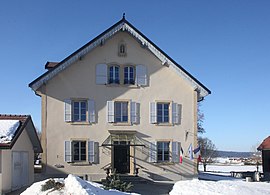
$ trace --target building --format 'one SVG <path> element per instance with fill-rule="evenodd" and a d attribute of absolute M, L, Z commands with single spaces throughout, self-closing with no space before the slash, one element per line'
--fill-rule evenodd
<path fill-rule="evenodd" d="M 263 168 L 264 180 L 270 181 L 270 136 L 268 136 L 260 145 L 257 149 L 260 151 L 262 151 L 262 164 Z"/>
<path fill-rule="evenodd" d="M 0 194 L 12 191 L 28 185 L 32 184 L 34 180 L 34 153 L 41 153 L 42 149 L 34 126 L 31 117 L 28 115 L 0 115 Z"/>
<path fill-rule="evenodd" d="M 139 169 L 139 176 L 155 180 L 180 180 L 197 176 L 196 161 L 188 156 L 188 151 L 197 146 L 197 103 L 212 92 L 172 59 L 124 18 L 106 30 L 91 41 L 60 62 L 46 62 L 46 72 L 31 83 L 29 85 L 41 99 L 42 105 L 42 145 L 44 149 L 43 161 L 46 165 L 46 174 L 60 174 L 71 173 L 81 176 L 87 176 L 91 181 L 106 177 L 105 170 L 109 168 L 115 169 L 118 173 L 134 175 Z M 180 155 L 184 156 L 183 163 L 179 163 Z"/>

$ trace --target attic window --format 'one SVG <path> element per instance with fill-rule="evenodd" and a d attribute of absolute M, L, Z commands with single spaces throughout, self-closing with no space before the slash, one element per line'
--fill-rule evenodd
<path fill-rule="evenodd" d="M 118 56 L 123 57 L 125 57 L 127 55 L 127 51 L 126 44 L 124 42 L 120 42 L 119 46 L 118 47 Z"/>

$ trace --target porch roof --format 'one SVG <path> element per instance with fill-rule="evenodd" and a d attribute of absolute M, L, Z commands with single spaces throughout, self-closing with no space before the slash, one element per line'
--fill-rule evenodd
<path fill-rule="evenodd" d="M 110 135 L 108 136 L 102 144 L 102 146 L 108 146 L 121 145 L 121 142 L 125 142 L 126 144 L 124 145 L 135 146 L 145 146 L 145 144 L 143 140 L 137 136 L 136 135 L 137 131 L 133 131 L 127 130 L 128 131 L 116 130 L 109 130 Z"/>

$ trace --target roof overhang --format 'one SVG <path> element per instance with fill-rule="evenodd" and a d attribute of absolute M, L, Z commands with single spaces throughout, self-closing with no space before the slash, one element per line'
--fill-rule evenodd
<path fill-rule="evenodd" d="M 128 131 L 109 130 L 110 135 L 108 136 L 102 144 L 102 146 L 113 146 L 120 145 L 137 146 L 145 146 L 145 144 L 142 139 L 136 136 L 137 131 L 132 131 L 126 130 Z"/>
<path fill-rule="evenodd" d="M 172 67 L 180 77 L 187 81 L 193 88 L 193 89 L 197 91 L 200 99 L 212 93 L 209 89 L 208 89 L 181 66 L 178 64 L 144 35 L 132 25 L 124 18 L 118 22 L 88 43 L 66 58 L 61 62 L 56 65 L 56 66 L 45 73 L 29 84 L 29 86 L 35 91 L 39 89 L 42 85 L 47 83 L 48 81 L 59 73 L 67 68 L 72 64 L 80 59 L 85 55 L 97 47 L 104 44 L 105 41 L 109 39 L 115 34 L 120 31 L 124 31 L 127 32 L 140 42 L 142 46 L 150 51 L 161 61 L 161 65 Z"/>

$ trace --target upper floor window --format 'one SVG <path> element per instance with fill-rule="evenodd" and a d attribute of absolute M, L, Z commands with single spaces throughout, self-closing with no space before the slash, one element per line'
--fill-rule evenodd
<path fill-rule="evenodd" d="M 96 121 L 95 106 L 95 102 L 92 100 L 85 100 L 87 99 L 79 100 L 75 100 L 68 99 L 64 100 L 64 118 L 65 122 L 84 122 L 95 123 Z"/>
<path fill-rule="evenodd" d="M 124 84 L 135 84 L 135 76 L 134 72 L 135 74 L 134 67 L 132 66 L 127 66 L 125 67 L 124 68 Z"/>
<path fill-rule="evenodd" d="M 74 101 L 73 104 L 73 121 L 75 122 L 82 121 L 86 121 L 87 115 L 87 101 L 83 100 L 85 101 Z"/>
<path fill-rule="evenodd" d="M 180 104 L 175 103 L 171 101 L 168 101 L 164 100 L 166 101 L 150 102 L 150 123 L 155 124 L 181 124 L 181 119 L 182 105 Z"/>
<path fill-rule="evenodd" d="M 157 123 L 169 123 L 169 105 L 171 104 L 167 103 L 157 103 Z"/>
<path fill-rule="evenodd" d="M 120 102 L 116 101 L 115 104 L 115 122 L 128 122 L 128 102 Z"/>
<path fill-rule="evenodd" d="M 123 123 L 138 124 L 140 116 L 139 118 L 140 113 L 139 112 L 140 108 L 140 104 L 139 103 L 127 100 L 128 101 L 107 101 L 107 122 L 112 123 Z"/>
<path fill-rule="evenodd" d="M 120 83 L 119 72 L 119 66 L 113 65 L 114 66 L 110 66 L 109 69 L 109 84 L 118 84 Z"/>

